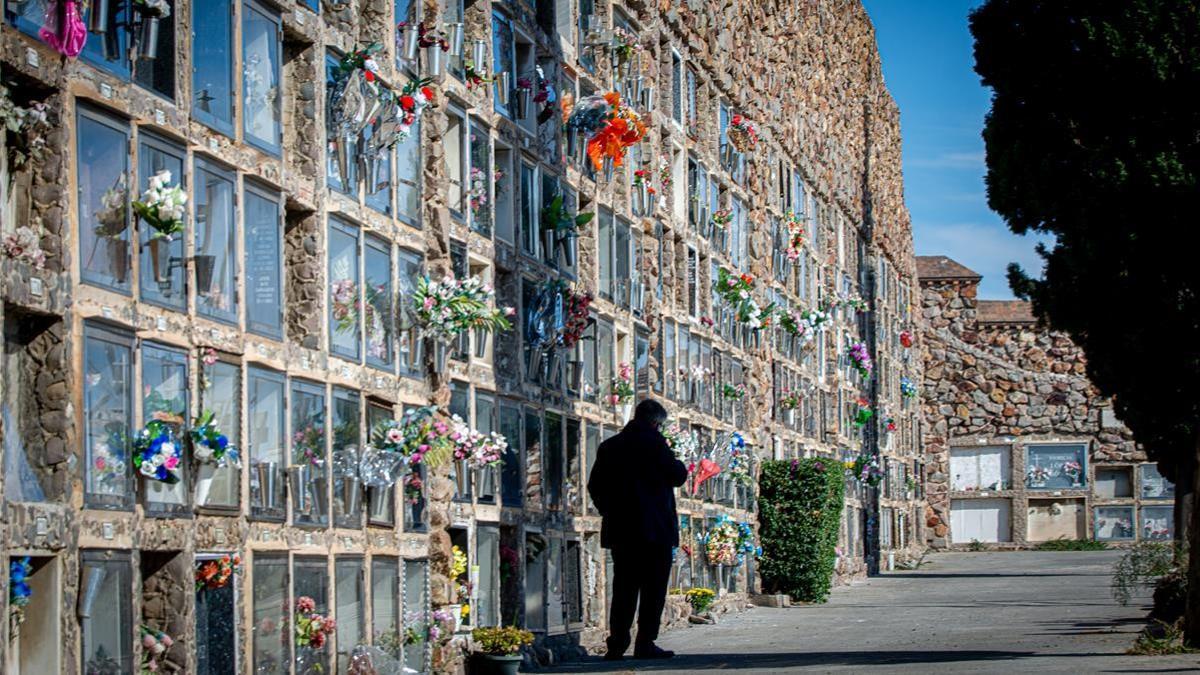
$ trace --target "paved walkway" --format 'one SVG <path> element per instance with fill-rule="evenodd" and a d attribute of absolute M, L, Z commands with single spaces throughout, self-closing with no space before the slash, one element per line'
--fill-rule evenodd
<path fill-rule="evenodd" d="M 756 608 L 740 615 L 723 617 L 719 625 L 690 627 L 665 633 L 659 644 L 681 654 L 669 662 L 632 661 L 609 664 L 595 657 L 549 670 L 564 673 L 652 671 L 666 673 L 689 673 L 703 670 L 734 669 L 744 672 L 863 672 L 869 668 L 886 673 L 1069 673 L 1200 672 L 1200 654 L 1165 657 L 1135 657 L 1123 655 L 1142 626 L 1150 598 L 1143 596 L 1127 607 L 1119 606 L 1110 596 L 1110 572 L 1119 552 L 1049 552 L 950 553 L 930 555 L 919 571 L 894 573 L 835 590 L 828 604 L 784 609 Z"/>

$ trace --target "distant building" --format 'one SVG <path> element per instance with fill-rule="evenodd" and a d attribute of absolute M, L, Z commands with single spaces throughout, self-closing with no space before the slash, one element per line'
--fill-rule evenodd
<path fill-rule="evenodd" d="M 1110 401 L 1099 394 L 1086 375 L 1084 352 L 1064 334 L 1039 327 L 1027 302 L 977 300 L 980 275 L 945 256 L 921 256 L 916 259 L 922 295 L 924 380 L 922 391 L 924 448 L 927 463 L 925 537 L 932 548 L 963 547 L 977 542 L 996 547 L 1020 547 L 1060 538 L 1125 542 L 1172 539 L 1174 485 L 1164 480 L 1114 413 Z"/>

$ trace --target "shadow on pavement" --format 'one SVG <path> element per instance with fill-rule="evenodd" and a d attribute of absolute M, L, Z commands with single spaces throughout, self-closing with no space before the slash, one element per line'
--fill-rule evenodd
<path fill-rule="evenodd" d="M 1112 578 L 1111 571 L 1090 573 L 1078 572 L 1052 573 L 1014 573 L 992 572 L 974 572 L 950 573 L 913 571 L 911 572 L 889 572 L 873 578 L 872 580 L 895 578 L 908 579 L 947 579 L 970 578 L 1028 578 L 1045 577 L 1049 578 L 1058 577 L 1097 577 Z"/>
<path fill-rule="evenodd" d="M 972 650 L 939 651 L 881 651 L 857 652 L 734 653 L 680 654 L 672 659 L 659 661 L 628 659 L 617 662 L 608 662 L 597 656 L 590 656 L 584 659 L 536 671 L 548 673 L 584 673 L 670 670 L 763 669 L 811 666 L 883 666 L 907 664 L 961 662 L 965 664 L 992 661 L 1006 661 L 1038 656 L 1033 652 Z M 1085 657 L 1091 654 L 1054 654 L 1055 658 L 1076 656 Z"/>

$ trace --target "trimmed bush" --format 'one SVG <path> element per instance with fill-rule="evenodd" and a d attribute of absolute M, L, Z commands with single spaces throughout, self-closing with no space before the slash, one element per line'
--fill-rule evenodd
<path fill-rule="evenodd" d="M 841 463 L 829 458 L 809 458 L 797 460 L 768 461 L 763 463 L 760 476 L 759 531 L 763 552 L 759 564 L 764 589 L 769 593 L 785 593 L 799 601 L 824 602 L 829 594 L 836 560 L 836 549 L 843 505 L 845 478 Z"/>

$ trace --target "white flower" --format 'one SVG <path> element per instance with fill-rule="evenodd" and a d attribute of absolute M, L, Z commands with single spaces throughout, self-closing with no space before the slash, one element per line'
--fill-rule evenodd
<path fill-rule="evenodd" d="M 139 472 L 144 476 L 154 476 L 156 473 L 157 466 L 149 462 L 143 462 L 140 467 Z"/>
<path fill-rule="evenodd" d="M 213 451 L 209 446 L 202 444 L 197 444 L 194 450 L 194 454 L 197 460 L 203 461 L 207 461 L 213 457 Z"/>

